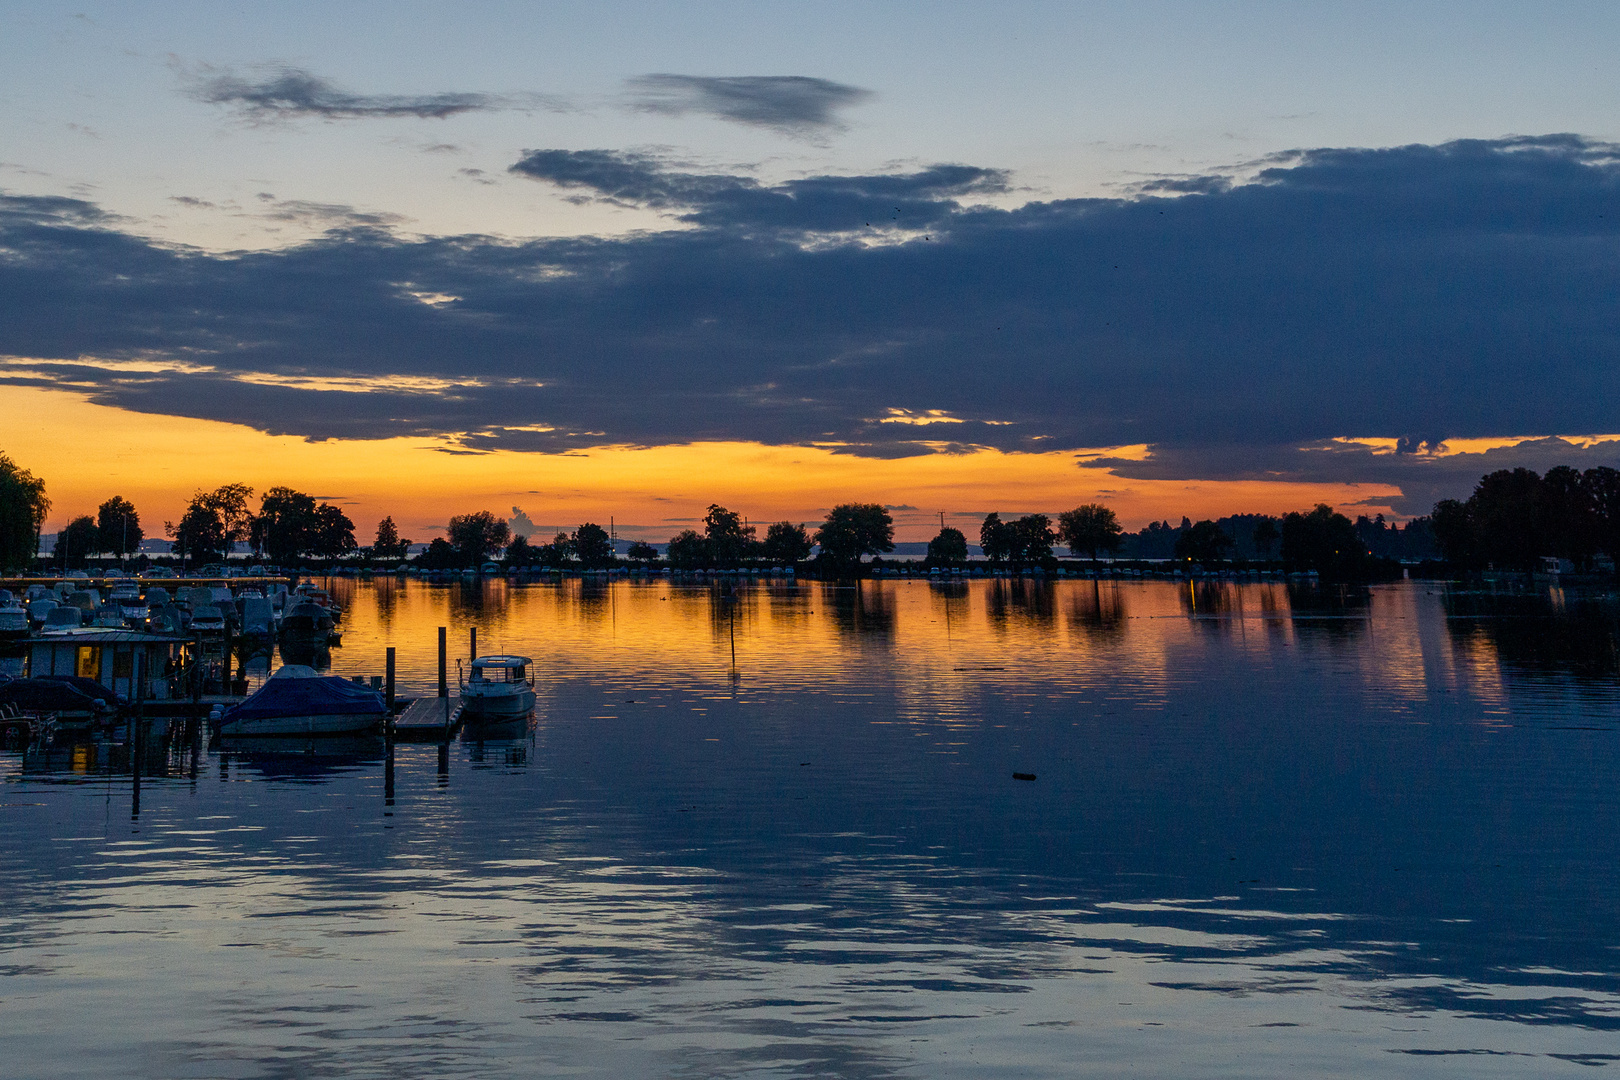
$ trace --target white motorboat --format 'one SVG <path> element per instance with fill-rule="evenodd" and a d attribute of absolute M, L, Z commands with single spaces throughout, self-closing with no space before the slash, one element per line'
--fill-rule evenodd
<path fill-rule="evenodd" d="M 26 638 L 31 630 L 27 611 L 13 599 L 0 608 L 0 640 L 15 640 Z"/>
<path fill-rule="evenodd" d="M 227 624 L 223 615 L 213 604 L 202 606 L 194 611 L 188 629 L 195 634 L 224 634 L 227 628 Z"/>
<path fill-rule="evenodd" d="M 461 705 L 468 718 L 500 719 L 524 716 L 535 706 L 534 681 L 530 673 L 531 659 L 523 656 L 491 655 L 473 658 L 468 676 L 460 685 Z"/>
<path fill-rule="evenodd" d="M 385 719 L 387 707 L 381 692 L 333 676 L 322 676 L 308 666 L 288 664 L 275 672 L 253 696 L 222 714 L 219 731 L 222 736 L 297 736 L 349 734 L 374 730 Z"/>

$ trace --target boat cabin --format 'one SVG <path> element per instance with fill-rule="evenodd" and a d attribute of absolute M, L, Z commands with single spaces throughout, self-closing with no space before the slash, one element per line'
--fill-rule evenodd
<path fill-rule="evenodd" d="M 532 662 L 529 657 L 498 655 L 476 657 L 471 663 L 469 683 L 528 683 L 527 668 Z"/>
<path fill-rule="evenodd" d="M 88 627 L 43 633 L 24 642 L 28 676 L 65 675 L 93 679 L 129 702 L 136 699 L 136 659 L 138 655 L 143 699 L 166 699 L 169 695 L 169 680 L 185 641 L 175 637 L 138 631 Z"/>

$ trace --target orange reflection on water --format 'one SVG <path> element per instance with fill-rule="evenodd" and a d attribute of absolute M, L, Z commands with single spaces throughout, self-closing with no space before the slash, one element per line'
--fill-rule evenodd
<path fill-rule="evenodd" d="M 983 714 L 982 697 L 988 690 L 1013 703 L 1028 696 L 1062 697 L 1079 707 L 1157 709 L 1179 681 L 1207 679 L 1212 656 L 1224 654 L 1250 672 L 1281 677 L 1296 670 L 1302 655 L 1385 700 L 1417 701 L 1434 690 L 1454 690 L 1460 673 L 1472 691 L 1499 703 L 1502 686 L 1488 642 L 1457 652 L 1437 600 L 1413 584 L 1367 589 L 1319 589 L 1273 583 L 994 579 L 968 582 L 865 581 L 858 584 L 743 582 L 732 599 L 705 583 L 568 580 L 519 584 L 496 578 L 441 586 L 412 581 L 339 579 L 327 583 L 345 606 L 344 645 L 332 654 L 335 674 L 381 675 L 385 648 L 396 647 L 401 694 L 433 693 L 437 677 L 437 627 L 447 627 L 452 687 L 476 627 L 479 652 L 524 654 L 536 660 L 544 711 L 548 686 L 583 680 L 601 683 L 601 714 L 611 717 L 615 704 L 674 691 L 727 696 L 813 692 L 854 699 L 878 692 L 899 703 L 890 723 L 929 725 L 996 722 Z"/>

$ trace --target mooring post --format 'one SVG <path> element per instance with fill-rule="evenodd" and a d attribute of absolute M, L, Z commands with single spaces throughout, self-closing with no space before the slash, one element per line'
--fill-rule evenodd
<path fill-rule="evenodd" d="M 385 676 L 385 692 L 388 716 L 388 731 L 392 736 L 396 693 L 396 647 L 388 647 L 386 651 Z"/>
<path fill-rule="evenodd" d="M 383 733 L 385 741 L 385 807 L 393 807 L 395 798 L 394 698 L 395 692 L 396 653 L 393 646 L 386 649 L 385 676 L 385 698 L 386 706 L 383 724 Z"/>
<path fill-rule="evenodd" d="M 132 820 L 138 820 L 140 809 L 140 781 L 143 762 L 141 731 L 141 708 L 138 684 L 140 673 L 140 653 L 137 649 L 132 659 L 137 679 L 137 687 L 132 715 L 129 721 L 132 763 L 132 793 L 131 816 Z"/>
<path fill-rule="evenodd" d="M 477 658 L 478 654 L 478 632 L 476 626 L 470 628 L 470 644 L 469 663 Z"/>
<path fill-rule="evenodd" d="M 447 628 L 442 626 L 438 628 L 438 696 L 446 699 L 448 695 L 447 672 Z"/>

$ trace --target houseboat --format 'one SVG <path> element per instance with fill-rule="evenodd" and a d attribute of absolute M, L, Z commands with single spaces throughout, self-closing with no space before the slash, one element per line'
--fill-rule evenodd
<path fill-rule="evenodd" d="M 49 630 L 22 643 L 27 655 L 27 672 L 30 677 L 71 676 L 92 680 L 128 702 L 140 699 L 166 699 L 169 695 L 169 677 L 176 667 L 183 640 L 172 636 L 141 631 L 94 627 Z"/>

